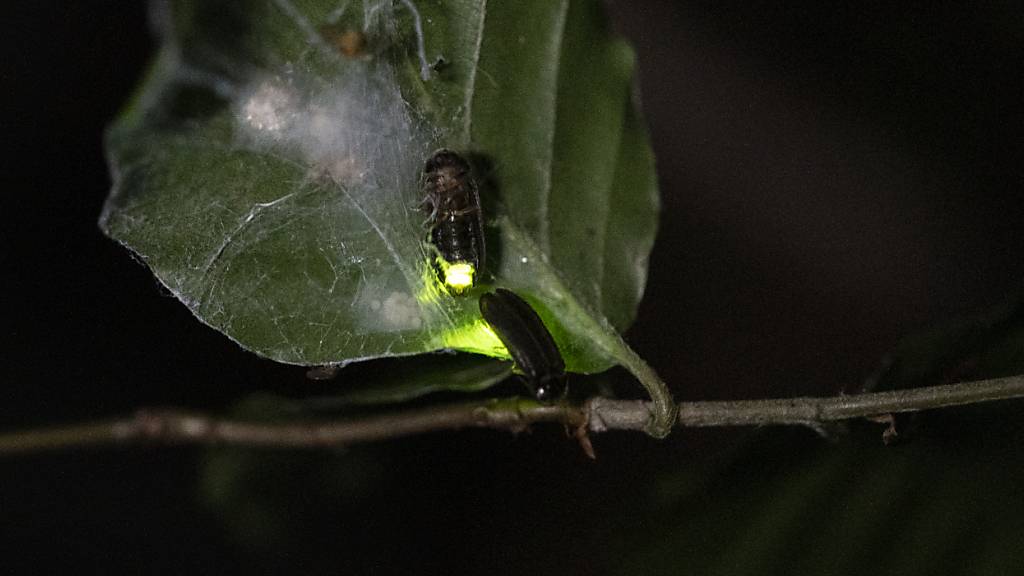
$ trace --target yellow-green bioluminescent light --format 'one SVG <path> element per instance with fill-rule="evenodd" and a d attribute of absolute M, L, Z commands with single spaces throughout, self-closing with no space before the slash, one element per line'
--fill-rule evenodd
<path fill-rule="evenodd" d="M 444 278 L 445 287 L 450 291 L 459 294 L 474 286 L 475 268 L 472 263 L 464 262 L 460 262 L 450 263 L 442 258 L 438 258 L 437 260 Z"/>
<path fill-rule="evenodd" d="M 452 324 L 433 336 L 431 344 L 439 348 L 483 355 L 509 361 L 511 357 L 504 344 L 486 321 L 479 316 L 468 320 Z M 461 274 L 471 280 L 462 290 L 465 290 L 472 286 L 475 270 L 472 264 L 461 262 L 450 264 L 439 257 L 435 260 L 437 266 L 424 266 L 422 272 L 422 287 L 417 296 L 421 306 L 428 307 L 446 306 L 443 302 L 456 289 L 447 282 L 440 281 L 442 276 L 449 281 L 453 278 L 453 268 L 456 277 Z"/>
<path fill-rule="evenodd" d="M 445 332 L 441 336 L 441 345 L 448 349 L 484 355 L 504 360 L 511 359 L 510 353 L 494 331 L 482 318 L 473 322 Z"/>

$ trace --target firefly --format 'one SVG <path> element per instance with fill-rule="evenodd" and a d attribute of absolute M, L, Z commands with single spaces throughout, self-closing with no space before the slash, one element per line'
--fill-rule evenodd
<path fill-rule="evenodd" d="M 480 297 L 479 306 L 482 315 L 508 350 L 517 368 L 523 375 L 527 385 L 539 401 L 548 402 L 562 398 L 566 392 L 566 377 L 564 360 L 552 336 L 532 307 L 512 291 L 499 288 L 493 293 L 484 294 Z"/>
<path fill-rule="evenodd" d="M 432 154 L 426 163 L 423 174 L 423 186 L 424 198 L 420 206 L 429 214 L 426 224 L 430 227 L 429 240 L 437 252 L 435 263 L 442 281 L 449 291 L 456 294 L 461 294 L 475 285 L 484 264 L 485 250 L 482 213 L 477 186 L 472 176 L 469 163 L 459 154 L 447 149 L 441 149 Z"/>

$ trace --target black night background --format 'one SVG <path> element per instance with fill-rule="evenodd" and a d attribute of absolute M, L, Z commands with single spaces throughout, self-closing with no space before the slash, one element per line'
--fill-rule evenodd
<path fill-rule="evenodd" d="M 608 5 L 613 24 L 636 48 L 644 112 L 657 158 L 663 209 L 645 297 L 627 339 L 670 385 L 678 400 L 745 399 L 854 392 L 904 336 L 987 311 L 1022 295 L 1024 230 L 1024 11 L 1018 3 L 870 3 L 617 0 Z M 212 503 L 208 486 L 209 451 L 195 447 L 103 449 L 0 457 L 0 570 L 4 573 L 469 573 L 510 574 L 887 572 L 905 565 L 938 573 L 972 573 L 972 565 L 1021 569 L 1005 552 L 1024 526 L 1015 480 L 1024 472 L 1017 402 L 965 421 L 949 415 L 903 445 L 882 447 L 879 426 L 859 423 L 850 437 L 828 441 L 805 429 L 684 431 L 659 442 L 631 432 L 596 436 L 597 459 L 590 462 L 559 427 L 541 426 L 526 434 L 469 430 L 361 446 L 339 453 L 256 453 L 259 472 L 235 480 L 240 492 Z M 110 184 L 101 134 L 138 83 L 155 48 L 142 2 L 47 2 L 13 3 L 3 13 L 3 191 L 0 302 L 0 431 L 123 415 L 141 406 L 177 406 L 219 412 L 256 390 L 294 397 L 325 391 L 296 368 L 259 359 L 194 319 L 126 250 L 102 235 L 95 224 Z M 389 367 L 386 362 L 349 366 L 342 377 L 353 382 Z M 618 387 L 631 389 L 627 373 L 613 371 Z M 875 482 L 892 482 L 887 490 L 863 491 Z"/>

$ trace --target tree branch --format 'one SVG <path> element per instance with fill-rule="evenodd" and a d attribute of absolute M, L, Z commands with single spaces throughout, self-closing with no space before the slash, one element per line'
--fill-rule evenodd
<path fill-rule="evenodd" d="M 0 455 L 105 445 L 163 444 L 216 444 L 282 448 L 308 448 L 331 447 L 402 437 L 426 432 L 474 427 L 522 431 L 534 423 L 556 422 L 574 429 L 586 448 L 586 434 L 615 430 L 644 431 L 652 419 L 652 402 L 593 398 L 581 404 L 542 405 L 531 399 L 514 398 L 443 405 L 333 421 L 280 423 L 225 419 L 174 409 L 142 409 L 129 418 L 0 434 Z M 818 428 L 826 422 L 879 416 L 1024 397 L 1024 376 L 904 390 L 822 398 L 808 397 L 763 400 L 688 402 L 680 403 L 677 427 L 803 425 Z"/>

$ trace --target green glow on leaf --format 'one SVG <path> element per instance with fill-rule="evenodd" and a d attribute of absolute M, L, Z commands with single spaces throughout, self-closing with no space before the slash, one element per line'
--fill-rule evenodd
<path fill-rule="evenodd" d="M 432 342 L 433 347 L 473 353 L 501 359 L 510 359 L 511 357 L 504 345 L 487 323 L 476 314 L 471 321 L 450 328 L 441 332 Z M 440 279 L 436 269 L 429 265 L 423 265 L 422 270 L 422 288 L 417 295 L 417 300 L 425 305 L 437 306 L 440 300 L 453 298 L 451 291 Z M 467 263 L 450 264 L 438 256 L 436 261 L 443 271 L 447 269 L 446 278 L 451 280 L 454 269 L 468 268 L 467 273 L 471 279 L 475 273 L 473 266 Z M 471 308 L 476 309 L 475 302 Z M 471 286 L 467 286 L 460 294 Z"/>
<path fill-rule="evenodd" d="M 511 357 L 507 349 L 489 325 L 481 318 L 469 324 L 444 333 L 441 338 L 441 343 L 443 347 L 455 350 L 479 354 L 502 359 L 510 359 Z"/>

